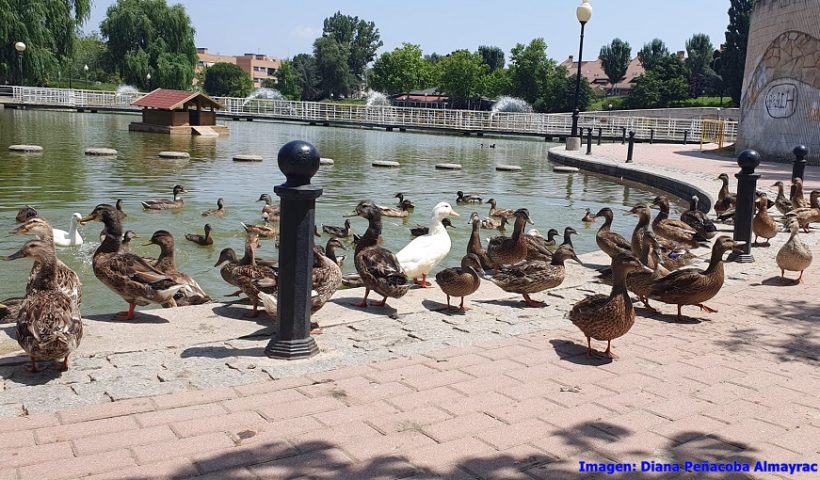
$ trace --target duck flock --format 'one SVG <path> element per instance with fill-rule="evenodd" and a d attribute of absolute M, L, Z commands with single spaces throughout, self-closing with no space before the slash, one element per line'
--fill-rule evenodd
<path fill-rule="evenodd" d="M 79 345 L 84 331 L 81 313 L 82 285 L 78 275 L 57 258 L 55 247 L 82 244 L 76 225 L 95 221 L 101 223 L 100 244 L 91 258 L 95 276 L 128 304 L 128 310 L 117 314 L 115 320 L 133 320 L 136 305 L 160 304 L 164 307 L 202 304 L 212 301 L 192 277 L 176 269 L 174 236 L 166 230 L 156 230 L 147 243 L 160 246 L 159 258 L 145 258 L 129 251 L 129 242 L 137 235 L 123 229 L 127 216 L 118 200 L 115 205 L 99 204 L 87 215 L 74 214 L 69 232 L 52 228 L 32 206 L 19 209 L 15 234 L 35 236 L 3 260 L 30 259 L 34 261 L 23 296 L 0 302 L 0 321 L 16 323 L 17 341 L 31 358 L 30 371 L 38 371 L 40 361 L 53 361 L 56 369 L 67 370 L 69 356 Z M 594 214 L 588 209 L 581 222 L 604 221 L 596 234 L 596 245 L 611 258 L 611 267 L 599 271 L 602 280 L 613 285 L 609 295 L 592 295 L 574 305 L 567 316 L 586 336 L 589 355 L 615 357 L 610 341 L 627 333 L 635 321 L 631 292 L 651 311 L 650 300 L 676 306 L 679 319 L 683 305 L 696 306 L 707 312 L 715 311 L 704 304 L 716 295 L 724 283 L 723 254 L 744 245 L 727 236 L 715 237 L 718 231 L 711 217 L 698 209 L 697 195 L 679 220 L 669 218 L 669 200 L 661 194 L 650 205 L 638 204 L 627 212 L 638 218 L 630 240 L 610 230 L 614 213 L 607 207 Z M 340 226 L 321 226 L 332 239 L 313 250 L 311 311 L 318 311 L 342 285 L 365 287 L 359 307 L 367 307 L 371 291 L 383 298 L 376 305 L 385 306 L 389 298 L 402 298 L 414 284 L 419 288 L 434 287 L 427 279 L 453 248 L 447 228 L 458 214 L 447 201 L 435 205 L 429 226 L 410 229 L 414 239 L 396 253 L 382 246 L 382 217 L 407 217 L 415 206 L 400 192 L 397 207 L 380 206 L 368 199 L 357 204 L 351 215 L 368 219 L 368 229 L 360 236 L 353 233 L 349 218 Z M 486 218 L 473 211 L 469 221 L 473 229 L 459 266 L 447 267 L 435 274 L 436 284 L 446 297 L 446 310 L 466 310 L 464 299 L 478 290 L 482 280 L 492 282 L 504 291 L 522 295 L 524 304 L 532 308 L 546 305 L 531 296 L 562 285 L 566 275 L 566 261 L 581 263 L 572 246 L 573 227 L 565 227 L 560 245 L 557 230 L 550 229 L 545 238 L 535 229 L 524 232 L 531 216 L 526 208 L 500 209 L 497 201 L 458 191 L 456 205 L 490 205 Z M 820 191 L 812 191 L 808 203 L 803 194 L 801 179 L 795 178 L 787 198 L 782 181 L 774 184 L 779 193 L 773 202 L 763 193 L 757 193 L 753 230 L 756 244 L 763 237 L 765 247 L 784 227 L 791 235 L 775 257 L 783 278 L 785 271 L 800 272 L 799 283 L 813 256 L 797 234 L 820 220 Z M 224 281 L 237 288 L 235 295 L 245 295 L 252 301 L 249 316 L 258 316 L 261 308 L 276 316 L 276 294 L 279 283 L 277 263 L 255 256 L 261 238 L 278 238 L 279 209 L 268 194 L 261 194 L 263 225 L 242 224 L 247 234 L 242 258 L 231 248 L 222 249 L 216 264 Z M 737 196 L 729 191 L 728 174 L 719 175 L 723 183 L 714 206 L 717 220 L 732 220 Z M 173 187 L 173 198 L 141 202 L 144 209 L 163 210 L 183 208 L 183 185 Z M 690 249 L 710 243 L 712 252 L 707 269 L 684 268 L 697 258 Z M 353 260 L 357 274 L 344 276 L 341 267 L 346 258 L 336 253 L 347 248 L 345 243 L 354 245 Z M 213 245 L 210 223 L 205 225 L 203 234 L 186 234 L 185 239 L 199 245 Z M 480 235 L 482 229 L 503 230 L 511 222 L 512 235 L 498 235 L 484 245 Z M 206 217 L 225 215 L 224 199 L 218 198 L 217 207 L 201 213 Z M 607 341 L 607 349 L 600 353 L 592 348 L 591 340 Z M 780 227 L 767 211 L 774 205 L 781 214 Z M 453 299 L 460 299 L 458 306 L 451 304 Z M 659 212 L 652 218 L 652 207 Z"/>

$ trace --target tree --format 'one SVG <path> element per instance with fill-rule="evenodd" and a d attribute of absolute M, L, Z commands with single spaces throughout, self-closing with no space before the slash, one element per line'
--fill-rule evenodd
<path fill-rule="evenodd" d="M 725 35 L 725 48 L 721 55 L 719 67 L 719 72 L 724 82 L 726 89 L 736 105 L 740 105 L 748 39 L 750 16 L 756 0 L 730 0 L 730 7 L 728 11 L 729 21 Z"/>
<path fill-rule="evenodd" d="M 483 45 L 478 47 L 478 52 L 481 57 L 483 62 L 489 67 L 491 73 L 492 73 L 499 69 L 503 69 L 505 64 L 505 58 L 503 50 L 496 46 L 485 46 Z"/>
<path fill-rule="evenodd" d="M 659 58 L 653 68 L 637 78 L 634 82 L 626 103 L 629 108 L 665 108 L 671 106 L 674 102 L 688 98 L 689 83 L 686 66 L 676 55 L 667 55 Z"/>
<path fill-rule="evenodd" d="M 73 58 L 67 59 L 59 65 L 58 77 L 64 82 L 68 80 L 70 76 L 74 81 L 81 80 L 98 81 L 110 83 L 117 83 L 119 79 L 110 67 L 106 51 L 105 43 L 97 32 L 93 32 L 87 35 L 80 35 L 76 40 Z M 86 64 L 89 68 L 87 73 L 83 68 Z"/>
<path fill-rule="evenodd" d="M 67 64 L 74 52 L 78 28 L 89 17 L 91 0 L 42 0 L 36 1 L 0 0 L 0 59 L 0 83 L 19 83 L 18 54 L 14 44 L 19 41 L 26 43 L 26 50 L 22 57 L 24 76 L 27 84 L 41 85 L 48 83 L 50 72 L 57 72 L 59 64 Z"/>
<path fill-rule="evenodd" d="M 340 12 L 336 12 L 333 16 L 325 18 L 323 28 L 323 37 L 331 37 L 344 48 L 340 50 L 347 52 L 345 60 L 353 77 L 358 80 L 362 80 L 365 68 L 375 57 L 376 51 L 384 44 L 380 39 L 380 34 L 374 23 L 352 16 L 344 15 Z"/>
<path fill-rule="evenodd" d="M 641 64 L 645 70 L 650 70 L 654 67 L 658 60 L 669 55 L 670 52 L 665 44 L 662 40 L 656 38 L 644 45 L 638 53 L 637 56 Z"/>
<path fill-rule="evenodd" d="M 216 96 L 244 97 L 248 96 L 253 88 L 253 82 L 250 76 L 236 64 L 221 62 L 208 67 L 205 72 L 203 88 L 209 95 Z"/>
<path fill-rule="evenodd" d="M 569 75 L 565 66 L 557 66 L 555 71 L 547 80 L 545 85 L 544 96 L 535 102 L 532 106 L 536 112 L 552 113 L 572 112 L 574 109 L 576 74 Z M 584 111 L 588 109 L 595 96 L 594 92 L 586 79 L 582 77 L 579 95 L 579 110 Z"/>
<path fill-rule="evenodd" d="M 275 88 L 284 96 L 290 100 L 298 101 L 302 99 L 302 91 L 301 76 L 294 66 L 293 62 L 288 60 L 283 60 L 276 72 L 276 78 L 275 82 L 267 78 L 263 83 L 263 87 L 271 88 Z"/>
<path fill-rule="evenodd" d="M 348 96 L 355 87 L 355 79 L 348 66 L 348 47 L 329 36 L 318 37 L 314 44 L 314 56 L 316 60 L 316 68 L 319 79 L 319 88 L 322 98 Z"/>
<path fill-rule="evenodd" d="M 489 98 L 496 98 L 503 95 L 511 95 L 513 90 L 512 82 L 507 69 L 499 68 L 485 76 L 481 90 L 481 94 Z"/>
<path fill-rule="evenodd" d="M 295 56 L 292 60 L 292 65 L 295 72 L 299 79 L 299 85 L 301 89 L 301 99 L 305 101 L 313 101 L 321 99 L 321 92 L 319 88 L 320 78 L 318 72 L 316 60 L 312 55 L 303 53 Z"/>
<path fill-rule="evenodd" d="M 517 44 L 511 51 L 511 60 L 509 71 L 512 87 L 512 95 L 521 98 L 532 104 L 542 96 L 547 78 L 554 73 L 556 66 L 555 62 L 547 57 L 546 52 L 547 46 L 543 38 L 536 38 L 527 45 Z"/>
<path fill-rule="evenodd" d="M 438 65 L 440 75 L 439 90 L 447 93 L 453 105 L 471 107 L 472 100 L 480 96 L 483 85 L 484 77 L 489 73 L 489 68 L 477 53 L 472 53 L 466 50 L 457 50 L 441 60 Z"/>
<path fill-rule="evenodd" d="M 690 96 L 697 97 L 704 93 L 706 79 L 714 73 L 710 71 L 710 66 L 713 61 L 713 54 L 714 48 L 708 35 L 704 34 L 695 34 L 685 43 L 687 55 L 685 62 L 690 74 Z"/>
<path fill-rule="evenodd" d="M 100 26 L 101 32 L 107 43 L 107 51 L 112 66 L 126 83 L 136 86 L 141 89 L 149 89 L 157 86 L 176 89 L 190 89 L 197 60 L 197 54 L 194 41 L 194 29 L 184 7 L 178 4 L 169 7 L 164 0 L 118 0 L 115 4 L 109 7 Z M 146 77 L 150 73 L 151 77 L 150 82 Z"/>
<path fill-rule="evenodd" d="M 431 78 L 431 66 L 424 60 L 421 46 L 407 43 L 403 43 L 401 47 L 381 55 L 374 63 L 369 79 L 370 86 L 375 90 L 390 94 L 401 93 L 429 86 Z"/>
<path fill-rule="evenodd" d="M 599 55 L 600 60 L 604 71 L 612 88 L 625 78 L 626 73 L 631 57 L 631 48 L 629 43 L 625 42 L 618 38 L 615 38 L 610 45 L 606 45 L 601 48 Z"/>

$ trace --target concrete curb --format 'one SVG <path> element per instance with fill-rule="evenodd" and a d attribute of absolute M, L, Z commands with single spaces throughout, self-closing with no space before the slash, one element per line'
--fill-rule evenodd
<path fill-rule="evenodd" d="M 626 179 L 665 191 L 682 199 L 688 203 L 692 195 L 698 195 L 700 199 L 699 208 L 705 212 L 709 212 L 713 203 L 712 196 L 699 187 L 683 179 L 674 177 L 660 172 L 650 171 L 650 167 L 633 164 L 620 163 L 609 158 L 587 155 L 577 152 L 569 152 L 562 146 L 550 148 L 548 155 L 549 160 L 558 164 L 576 167 L 581 169 L 614 177 Z"/>

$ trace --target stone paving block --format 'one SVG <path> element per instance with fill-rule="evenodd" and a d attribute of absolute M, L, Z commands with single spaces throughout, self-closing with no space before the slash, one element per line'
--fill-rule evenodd
<path fill-rule="evenodd" d="M 534 348 L 528 344 L 530 342 L 523 343 L 519 341 L 511 345 L 494 348 L 488 348 L 478 354 L 493 360 L 498 360 L 508 358 L 517 362 L 517 357 L 534 353 Z"/>
<path fill-rule="evenodd" d="M 474 353 L 465 354 L 447 358 L 435 359 L 431 359 L 424 363 L 424 364 L 440 370 L 453 370 L 487 361 L 486 358 Z"/>
<path fill-rule="evenodd" d="M 808 454 L 811 456 L 820 452 L 820 448 L 818 440 L 820 437 L 820 428 L 810 425 L 798 426 L 784 434 L 773 436 L 767 436 L 766 441 L 773 444 L 801 454 Z"/>
<path fill-rule="evenodd" d="M 131 399 L 63 410 L 58 413 L 58 416 L 63 423 L 77 423 L 106 418 L 135 414 L 155 410 L 154 404 L 150 398 L 137 398 Z"/>
<path fill-rule="evenodd" d="M 639 390 L 634 390 L 630 391 L 626 391 L 620 394 L 600 399 L 596 403 L 600 404 L 621 414 L 627 413 L 644 408 L 657 403 L 665 401 L 665 399 L 647 391 Z"/>
<path fill-rule="evenodd" d="M 235 444 L 225 433 L 210 433 L 204 435 L 155 443 L 150 445 L 136 446 L 131 449 L 135 458 L 140 465 L 158 462 L 179 457 L 186 457 L 192 455 L 213 451 L 221 451 L 233 447 Z"/>
<path fill-rule="evenodd" d="M 560 428 L 568 429 L 589 422 L 598 422 L 612 417 L 614 413 L 610 410 L 595 404 L 590 403 L 568 408 L 555 410 L 541 416 L 542 419 Z"/>
<path fill-rule="evenodd" d="M 277 404 L 271 406 L 258 408 L 257 411 L 270 421 L 277 421 L 285 419 L 300 417 L 322 412 L 347 408 L 347 405 L 337 399 L 328 397 L 320 397 L 318 398 L 310 398 Z"/>
<path fill-rule="evenodd" d="M 238 395 L 235 389 L 228 387 L 217 388 L 202 390 L 194 390 L 168 395 L 156 396 L 151 399 L 158 409 L 168 409 L 212 403 L 236 398 Z"/>
<path fill-rule="evenodd" d="M 471 380 L 475 377 L 458 370 L 450 370 L 448 371 L 440 371 L 411 378 L 402 379 L 400 382 L 415 390 L 426 390 Z"/>
<path fill-rule="evenodd" d="M 282 458 L 298 455 L 298 451 L 286 441 L 282 440 L 277 442 L 269 441 L 233 447 L 209 453 L 193 454 L 190 457 L 201 473 L 208 473 L 249 466 L 272 461 Z"/>
<path fill-rule="evenodd" d="M 305 377 L 293 377 L 289 378 L 284 378 L 237 386 L 233 389 L 241 396 L 248 396 L 274 392 L 276 391 L 285 390 L 315 383 L 315 381 Z"/>
<path fill-rule="evenodd" d="M 20 480 L 48 480 L 71 479 L 133 466 L 135 463 L 129 451 L 124 449 L 79 457 L 60 459 L 22 467 L 19 471 Z"/>
<path fill-rule="evenodd" d="M 470 459 L 493 455 L 495 454 L 495 450 L 485 443 L 473 438 L 467 437 L 454 440 L 434 445 L 413 449 L 404 452 L 409 462 L 415 466 L 436 473 L 443 471 L 452 471 L 454 466 L 462 463 Z"/>
<path fill-rule="evenodd" d="M 361 439 L 365 440 L 382 438 L 384 435 L 373 427 L 362 421 L 355 421 L 336 425 L 331 429 L 316 430 L 301 434 L 288 437 L 289 442 L 297 448 L 300 452 L 305 453 L 317 448 L 329 448 L 323 445 L 339 445 L 343 443 L 349 443 L 357 441 Z"/>
<path fill-rule="evenodd" d="M 97 403 L 96 398 L 83 398 L 74 393 L 70 385 L 52 385 L 30 386 L 11 389 L 0 392 L 0 403 L 20 403 L 24 405 L 24 411 L 29 414 L 50 413 L 64 409 Z"/>
<path fill-rule="evenodd" d="M 453 416 L 441 409 L 432 406 L 428 406 L 405 412 L 401 412 L 384 415 L 373 416 L 361 418 L 378 430 L 387 434 L 397 432 L 419 430 L 424 426 L 451 419 Z"/>
<path fill-rule="evenodd" d="M 816 426 L 820 426 L 820 410 L 809 407 L 796 403 L 785 403 L 777 408 L 769 409 L 760 409 L 756 403 L 757 410 L 749 407 L 744 411 L 739 413 L 748 414 L 745 416 L 753 416 L 757 419 L 791 430 L 802 425 L 814 424 Z"/>
<path fill-rule="evenodd" d="M 391 457 L 395 456 L 402 457 L 405 451 L 437 444 L 434 440 L 420 432 L 416 431 L 398 431 L 379 437 L 360 438 L 353 441 L 344 441 L 339 446 L 359 461 L 378 461 L 386 457 Z"/>
<path fill-rule="evenodd" d="M 198 405 L 162 410 L 138 414 L 134 417 L 141 427 L 147 427 L 166 424 L 200 418 L 220 416 L 228 413 L 226 409 L 219 404 L 211 403 L 212 404 Z"/>
<path fill-rule="evenodd" d="M 246 396 L 226 400 L 221 403 L 227 411 L 234 412 L 243 411 L 296 401 L 308 398 L 296 389 L 288 389 L 273 392 Z"/>
<path fill-rule="evenodd" d="M 317 413 L 311 416 L 327 426 L 331 426 L 358 420 L 366 420 L 386 415 L 390 415 L 398 412 L 398 409 L 384 401 L 379 401 L 369 404 L 352 406 L 342 409 Z"/>
<path fill-rule="evenodd" d="M 682 418 L 678 420 L 657 424 L 649 428 L 652 431 L 662 435 L 672 440 L 675 445 L 681 444 L 706 435 L 718 434 L 726 428 L 727 424 L 706 416 L 700 415 L 694 415 L 694 416 Z"/>
<path fill-rule="evenodd" d="M 372 384 L 364 388 L 349 392 L 345 398 L 346 402 L 352 405 L 369 403 L 384 399 L 388 399 L 410 393 L 414 392 L 414 390 L 398 382 L 392 382 L 383 384 Z"/>
<path fill-rule="evenodd" d="M 314 382 L 321 383 L 352 377 L 361 377 L 379 371 L 369 365 L 357 365 L 355 366 L 308 374 L 306 377 Z"/>
<path fill-rule="evenodd" d="M 650 412 L 642 410 L 637 410 L 624 414 L 605 418 L 595 423 L 596 427 L 617 438 L 625 438 L 638 433 L 650 430 L 657 426 L 669 423 L 668 419 L 656 415 Z"/>
<path fill-rule="evenodd" d="M 486 378 L 477 378 L 452 384 L 448 386 L 462 394 L 467 395 L 477 395 L 491 391 L 498 391 L 502 392 L 507 388 L 519 385 L 523 383 L 507 376 L 504 375 L 495 377 L 490 380 Z"/>
<path fill-rule="evenodd" d="M 691 397 L 679 396 L 648 407 L 649 411 L 657 415 L 674 421 L 686 417 L 707 411 L 714 407 L 708 402 Z"/>
<path fill-rule="evenodd" d="M 7 432 L 21 430 L 31 430 L 60 424 L 57 415 L 47 414 L 40 414 L 38 415 L 30 415 L 4 418 L 0 418 L 0 431 Z"/>
<path fill-rule="evenodd" d="M 248 444 L 262 441 L 273 438 L 277 439 L 300 434 L 321 429 L 326 429 L 327 427 L 311 416 L 298 417 L 264 423 L 257 426 L 262 432 L 249 431 L 239 436 L 239 440 L 235 439 L 239 444 Z"/>
<path fill-rule="evenodd" d="M 175 459 L 143 466 L 120 468 L 111 472 L 84 477 L 84 480 L 132 480 L 165 479 L 176 479 L 192 477 L 198 474 L 197 470 L 191 461 L 185 457 Z"/>
<path fill-rule="evenodd" d="M 449 401 L 446 400 L 436 403 L 439 408 L 455 416 L 458 416 L 474 412 L 485 412 L 491 407 L 508 404 L 514 402 L 510 398 L 497 392 L 485 392 L 480 395 L 476 396 L 459 397 Z M 505 392 L 509 391 L 505 388 Z"/>
<path fill-rule="evenodd" d="M 108 433 L 135 430 L 139 428 L 133 417 L 127 416 L 122 416 L 65 425 L 46 427 L 35 430 L 34 434 L 38 444 L 51 443 Z"/>
<path fill-rule="evenodd" d="M 219 416 L 199 419 L 197 418 L 169 424 L 171 428 L 180 438 L 191 437 L 213 432 L 236 433 L 240 431 L 249 429 L 253 430 L 259 428 L 258 426 L 267 422 L 259 414 L 253 411 L 242 411 Z"/>
<path fill-rule="evenodd" d="M 385 369 L 372 373 L 366 375 L 366 378 L 382 384 L 386 383 L 402 381 L 434 374 L 438 371 L 422 363 L 418 363 L 392 369 Z"/>
<path fill-rule="evenodd" d="M 543 398 L 536 397 L 518 401 L 510 401 L 486 408 L 483 411 L 495 418 L 510 424 L 517 423 L 528 418 L 544 418 L 549 417 L 552 413 L 563 409 L 563 407 Z"/>
<path fill-rule="evenodd" d="M 758 418 L 769 410 L 764 406 L 741 399 L 724 404 L 716 405 L 692 413 L 700 413 L 726 423 L 734 423 L 744 418 L 753 417 Z"/>
<path fill-rule="evenodd" d="M 316 450 L 293 457 L 289 457 L 248 467 L 249 470 L 260 478 L 276 479 L 281 478 L 338 478 L 343 477 L 343 472 L 354 463 L 351 458 L 338 448 L 325 448 L 327 449 Z"/>
<path fill-rule="evenodd" d="M 5 449 L 9 449 L 28 446 L 33 446 L 35 443 L 33 432 L 29 431 L 4 431 L 0 439 L 0 450 Z"/>
<path fill-rule="evenodd" d="M 505 425 L 503 423 L 484 413 L 471 413 L 462 416 L 431 425 L 422 427 L 422 431 L 439 442 L 446 442 L 467 436 L 473 433 Z"/>
<path fill-rule="evenodd" d="M 537 419 L 531 418 L 518 422 L 493 428 L 483 430 L 474 436 L 488 444 L 499 450 L 505 450 L 512 447 L 521 445 L 535 439 L 550 435 L 556 431 L 555 427 Z"/>
<path fill-rule="evenodd" d="M 510 371 L 515 371 L 524 368 L 523 365 L 508 358 L 502 358 L 498 360 L 493 360 L 461 368 L 460 370 L 474 377 L 479 377 L 477 378 L 492 376 Z"/>

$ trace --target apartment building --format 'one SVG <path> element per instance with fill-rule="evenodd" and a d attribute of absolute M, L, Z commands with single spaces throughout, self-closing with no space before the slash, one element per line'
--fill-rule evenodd
<path fill-rule="evenodd" d="M 210 66 L 216 63 L 229 63 L 236 64 L 251 76 L 255 88 L 261 87 L 263 82 L 268 79 L 275 79 L 275 73 L 281 64 L 281 60 L 261 54 L 246 53 L 240 56 L 223 55 L 210 53 L 207 48 L 197 48 L 198 58 L 197 66 L 195 68 L 197 73 Z"/>

